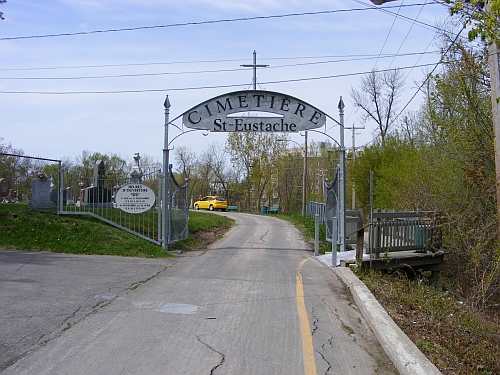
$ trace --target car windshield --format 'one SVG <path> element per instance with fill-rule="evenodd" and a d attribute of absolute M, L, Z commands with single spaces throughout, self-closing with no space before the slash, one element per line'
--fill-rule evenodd
<path fill-rule="evenodd" d="M 225 198 L 221 197 L 216 197 L 216 200 L 221 201 L 225 201 Z"/>

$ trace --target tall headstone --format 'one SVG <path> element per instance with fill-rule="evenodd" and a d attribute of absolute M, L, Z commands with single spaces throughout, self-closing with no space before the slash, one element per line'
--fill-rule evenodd
<path fill-rule="evenodd" d="M 9 186 L 8 181 L 4 178 L 0 178 L 0 198 L 6 197 L 8 195 L 9 191 Z"/>
<path fill-rule="evenodd" d="M 52 207 L 54 203 L 50 199 L 50 195 L 51 183 L 50 179 L 46 179 L 34 178 L 32 180 L 32 184 L 31 199 L 28 204 L 29 208 L 34 209 L 44 209 Z"/>
<path fill-rule="evenodd" d="M 100 160 L 96 162 L 94 167 L 93 186 L 86 188 L 84 194 L 84 205 L 90 205 L 94 207 L 112 207 L 112 191 L 104 186 L 105 180 L 105 165 L 103 161 Z"/>

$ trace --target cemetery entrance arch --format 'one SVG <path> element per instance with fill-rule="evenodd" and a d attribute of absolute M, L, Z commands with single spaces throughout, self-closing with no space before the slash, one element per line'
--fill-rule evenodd
<path fill-rule="evenodd" d="M 196 130 L 201 130 L 207 132 L 278 132 L 292 134 L 315 129 L 326 126 L 327 117 L 340 126 L 340 144 L 325 132 L 321 133 L 334 140 L 340 147 L 341 157 L 339 178 L 340 182 L 338 239 L 341 250 L 345 250 L 345 157 L 343 116 L 344 104 L 341 97 L 338 107 L 339 109 L 340 121 L 334 119 L 314 106 L 300 99 L 283 93 L 260 90 L 242 90 L 228 93 L 211 98 L 197 105 L 186 111 L 173 120 L 169 122 L 170 103 L 167 95 L 165 102 L 165 128 L 163 169 L 168 171 L 170 144 L 181 135 Z M 163 219 L 162 227 L 164 249 L 168 248 L 169 229 L 171 226 L 169 221 L 170 214 L 167 212 Z M 169 124 L 182 117 L 182 128 L 176 126 L 182 132 L 169 142 Z M 163 202 L 170 202 L 168 176 L 167 174 L 163 183 L 164 189 Z"/>

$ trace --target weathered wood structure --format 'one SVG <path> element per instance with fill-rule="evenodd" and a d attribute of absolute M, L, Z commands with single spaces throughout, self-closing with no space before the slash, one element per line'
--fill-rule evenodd
<path fill-rule="evenodd" d="M 441 249 L 442 245 L 442 232 L 443 222 L 441 214 L 437 212 L 401 211 L 383 211 L 377 210 L 371 214 L 371 219 L 367 226 L 369 231 L 365 232 L 363 225 L 358 224 L 356 247 L 356 264 L 362 269 L 375 269 L 379 270 L 397 268 L 417 271 L 417 270 L 431 271 L 430 281 L 437 289 L 442 290 L 442 283 L 441 272 L 444 268 L 444 253 Z M 367 235 L 368 247 L 363 247 Z"/>

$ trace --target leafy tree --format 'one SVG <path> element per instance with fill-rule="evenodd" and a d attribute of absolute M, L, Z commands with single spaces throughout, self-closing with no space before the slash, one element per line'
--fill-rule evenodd
<path fill-rule="evenodd" d="M 423 89 L 426 98 L 419 112 L 405 118 L 403 124 L 386 137 L 384 146 L 380 141 L 362 150 L 348 175 L 355 181 L 358 198 L 366 206 L 369 201 L 369 170 L 375 171 L 374 201 L 376 208 L 439 210 L 451 219 L 445 239 L 448 253 L 446 274 L 451 289 L 477 307 L 486 308 L 500 301 L 500 251 L 497 239 L 497 232 L 494 149 L 492 116 L 489 95 L 488 69 L 485 48 L 462 41 L 455 41 L 445 36 L 443 51 L 447 51 L 443 58 L 444 64 L 440 72 L 431 76 Z"/>
<path fill-rule="evenodd" d="M 302 179 L 304 158 L 303 153 L 300 149 L 294 148 L 283 152 L 283 155 L 277 169 L 277 188 L 278 198 L 280 205 L 280 209 L 284 212 L 294 213 L 301 211 L 302 199 Z"/>
<path fill-rule="evenodd" d="M 442 208 L 453 216 L 454 220 L 450 230 L 451 247 L 455 250 L 449 260 L 450 268 L 465 277 L 453 279 L 454 286 L 461 294 L 470 299 L 471 303 L 484 306 L 492 296 L 496 296 L 497 302 L 500 297 L 500 287 L 494 283 L 500 283 L 500 270 L 498 266 L 500 259 L 500 251 L 496 240 L 498 236 L 495 167 L 494 133 L 490 101 L 489 76 L 486 51 L 457 41 L 452 47 L 445 58 L 447 62 L 446 69 L 434 77 L 425 112 L 428 127 L 440 132 L 429 139 L 435 140 L 446 139 L 438 144 L 441 156 L 455 172 L 455 181 L 450 180 L 442 200 Z"/>
<path fill-rule="evenodd" d="M 8 183 L 9 189 L 20 190 L 25 194 L 29 192 L 31 188 L 31 180 L 34 176 L 42 171 L 46 163 L 43 161 L 26 157 L 23 150 L 14 148 L 10 143 L 0 143 L 0 153 L 7 154 L 9 155 L 0 155 L 0 177 L 6 179 Z M 4 140 L 4 139 L 0 137 L 0 142 Z"/>
<path fill-rule="evenodd" d="M 500 36 L 498 32 L 498 20 L 500 16 L 500 0 L 445 0 L 445 2 L 451 5 L 450 10 L 452 14 L 459 15 L 462 19 L 464 27 L 468 29 L 469 40 L 474 40 L 479 37 L 484 41 L 494 41 L 498 43 L 500 40 Z"/>
<path fill-rule="evenodd" d="M 245 172 L 246 183 L 249 195 L 254 189 L 257 199 L 253 202 L 257 204 L 257 210 L 261 205 L 263 196 L 267 188 L 271 183 L 274 172 L 274 167 L 278 150 L 283 150 L 283 145 L 278 141 L 282 137 L 274 134 L 233 132 L 228 135 L 226 143 L 226 149 L 231 158 L 234 167 Z M 247 202 L 250 207 L 250 202 Z"/>
<path fill-rule="evenodd" d="M 127 181 L 128 181 L 130 169 L 133 163 L 127 163 L 127 161 L 116 154 L 105 155 L 98 152 L 91 152 L 85 149 L 80 156 L 76 158 L 76 163 L 69 171 L 69 178 L 73 185 L 70 185 L 76 190 L 77 189 L 76 185 L 80 184 L 81 187 L 88 187 L 93 183 L 94 173 L 94 167 L 98 161 L 103 161 L 106 169 L 106 177 L 110 182 L 111 185 L 120 185 Z"/>

